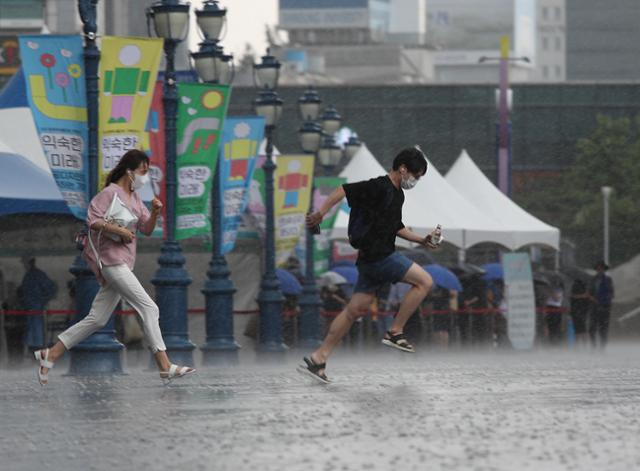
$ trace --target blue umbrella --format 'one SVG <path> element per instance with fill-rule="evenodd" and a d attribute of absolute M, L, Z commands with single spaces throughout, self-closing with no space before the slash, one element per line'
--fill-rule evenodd
<path fill-rule="evenodd" d="M 504 276 L 502 264 L 498 263 L 490 263 L 480 266 L 487 272 L 483 275 L 483 279 L 488 281 L 490 280 L 503 279 Z"/>
<path fill-rule="evenodd" d="M 302 291 L 302 287 L 299 281 L 289 272 L 283 269 L 277 268 L 276 271 L 276 275 L 280 283 L 280 287 L 283 294 L 288 295 L 299 295 Z"/>
<path fill-rule="evenodd" d="M 349 284 L 355 285 L 357 281 L 358 277 L 358 272 L 357 267 L 353 266 L 335 266 L 330 270 L 339 274 L 345 278 Z"/>
<path fill-rule="evenodd" d="M 448 269 L 438 264 L 431 264 L 423 266 L 423 267 L 431 276 L 435 284 L 440 287 L 447 290 L 454 290 L 459 292 L 463 291 L 462 285 L 456 275 Z"/>

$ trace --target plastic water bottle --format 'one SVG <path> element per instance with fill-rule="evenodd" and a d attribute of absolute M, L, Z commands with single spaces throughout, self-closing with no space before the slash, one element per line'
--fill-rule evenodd
<path fill-rule="evenodd" d="M 440 245 L 443 240 L 442 229 L 441 225 L 439 224 L 438 224 L 435 229 L 433 233 L 432 240 L 433 244 L 438 245 Z"/>

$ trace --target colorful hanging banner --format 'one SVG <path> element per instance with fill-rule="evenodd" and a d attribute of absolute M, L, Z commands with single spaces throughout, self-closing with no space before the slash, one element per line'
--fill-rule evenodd
<path fill-rule="evenodd" d="M 224 254 L 233 250 L 242 216 L 247 206 L 249 189 L 253 177 L 259 145 L 262 140 L 264 131 L 264 117 L 239 117 L 227 118 L 224 123 L 220 148 L 221 156 L 219 160 L 219 177 L 220 199 L 222 207 L 220 224 L 222 228 L 221 251 Z"/>
<path fill-rule="evenodd" d="M 320 226 L 321 233 L 314 237 L 314 272 L 317 277 L 329 270 L 331 254 L 330 236 L 338 213 L 339 205 L 335 205 L 324 218 Z M 314 179 L 314 185 L 315 189 L 313 203 L 314 212 L 321 207 L 324 202 L 334 190 L 347 181 L 347 178 L 337 177 L 318 177 Z"/>
<path fill-rule="evenodd" d="M 82 42 L 80 36 L 58 36 L 38 35 L 20 37 L 21 58 L 26 84 L 28 100 L 43 149 L 55 180 L 66 203 L 75 217 L 85 220 L 88 201 L 88 136 L 85 81 Z"/>
<path fill-rule="evenodd" d="M 98 184 L 102 188 L 108 174 L 117 164 L 124 153 L 131 149 L 149 149 L 148 135 L 145 129 L 153 96 L 155 82 L 162 54 L 163 40 L 158 38 L 104 37 L 101 44 L 100 77 L 99 147 Z"/>
<path fill-rule="evenodd" d="M 230 88 L 224 85 L 218 85 L 194 83 L 179 83 L 178 88 L 179 101 L 177 125 L 178 144 L 177 149 L 177 163 L 178 183 L 176 207 L 176 239 L 183 239 L 199 235 L 207 235 L 211 233 L 210 210 L 210 198 L 212 181 L 217 162 L 219 143 L 227 108 Z"/>
<path fill-rule="evenodd" d="M 293 251 L 303 231 L 305 218 L 309 208 L 311 192 L 311 184 L 313 177 L 314 157 L 307 155 L 295 155 L 291 156 L 279 155 L 277 161 L 277 166 L 274 177 L 275 240 L 276 250 L 276 265 L 284 264 Z"/>
<path fill-rule="evenodd" d="M 157 196 L 163 203 L 166 202 L 166 168 L 164 120 L 164 113 L 162 100 L 163 96 L 163 82 L 156 81 L 146 127 L 149 147 L 145 150 L 149 156 L 150 162 L 149 172 L 151 181 L 150 186 L 152 190 L 150 195 L 143 195 L 143 201 Z M 151 237 L 162 237 L 165 228 L 166 214 L 166 204 L 162 210 L 162 215 L 158 219 L 156 226 Z"/>

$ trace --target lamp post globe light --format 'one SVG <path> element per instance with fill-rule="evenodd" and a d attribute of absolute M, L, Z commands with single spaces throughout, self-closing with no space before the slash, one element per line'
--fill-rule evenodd
<path fill-rule="evenodd" d="M 232 56 L 224 54 L 222 48 L 218 44 L 223 27 L 226 25 L 226 18 L 227 10 L 220 7 L 217 0 L 207 0 L 204 4 L 202 9 L 196 11 L 197 23 L 203 37 L 199 51 L 190 53 L 194 60 L 194 66 L 198 75 L 203 82 L 212 83 L 230 83 L 232 76 L 231 71 L 233 67 Z"/>
<path fill-rule="evenodd" d="M 98 128 L 98 68 L 100 57 L 100 52 L 96 44 L 96 34 L 97 30 L 96 13 L 98 0 L 78 0 L 78 10 L 83 24 L 84 40 L 84 53 L 87 99 L 88 123 L 88 138 L 89 182 L 87 196 L 90 200 L 97 193 Z M 124 346 L 115 339 L 114 318 L 112 317 L 104 328 L 95 333 L 71 349 L 69 374 L 122 373 L 121 352 Z M 96 278 L 82 257 L 78 255 L 69 271 L 75 276 L 76 302 L 77 313 L 74 319 L 74 323 L 83 319 L 89 312 L 93 301 L 99 289 Z"/>
<path fill-rule="evenodd" d="M 315 281 L 314 258 L 314 230 L 307 228 L 305 242 L 305 272 L 302 293 L 299 299 L 300 312 L 299 333 L 299 348 L 316 348 L 320 343 L 319 335 L 320 331 L 320 318 L 319 313 L 320 299 Z M 310 154 L 316 154 L 320 148 L 323 132 L 322 126 L 312 121 L 318 119 L 320 108 L 322 102 L 315 90 L 310 88 L 298 101 L 300 115 L 305 120 L 298 132 L 301 146 L 304 152 Z M 313 202 L 315 187 L 312 183 L 309 210 L 309 214 L 314 211 Z"/>
<path fill-rule="evenodd" d="M 318 120 L 320 113 L 322 102 L 317 92 L 313 87 L 309 87 L 305 92 L 298 100 L 298 104 L 299 112 L 303 122 L 314 122 Z"/>
<path fill-rule="evenodd" d="M 261 351 L 278 353 L 286 351 L 287 347 L 283 344 L 282 333 L 282 312 L 284 300 L 275 271 L 275 233 L 274 210 L 274 173 L 276 166 L 273 160 L 273 133 L 282 112 L 282 101 L 275 92 L 278 83 L 280 64 L 267 50 L 267 54 L 263 56 L 260 64 L 254 64 L 254 78 L 256 85 L 260 90 L 258 98 L 253 102 L 256 114 L 265 118 L 266 160 L 263 167 L 265 186 L 265 199 L 266 219 L 264 253 L 265 257 L 265 268 L 258 297 L 260 316 L 260 328 L 258 349 Z"/>
<path fill-rule="evenodd" d="M 344 143 L 344 151 L 347 158 L 349 160 L 353 158 L 360 148 L 362 144 L 360 140 L 355 134 L 349 137 L 348 141 Z"/>
<path fill-rule="evenodd" d="M 233 295 L 236 290 L 229 276 L 230 272 L 226 260 L 221 251 L 222 228 L 221 223 L 221 203 L 219 181 L 220 158 L 219 157 L 214 176 L 211 192 L 211 206 L 212 254 L 206 281 L 201 291 L 205 295 L 206 341 L 201 347 L 204 364 L 225 363 L 237 363 L 239 346 L 233 335 Z M 216 0 L 208 0 L 202 10 L 196 10 L 197 22 L 205 40 L 200 44 L 200 50 L 191 54 L 193 58 L 196 70 L 202 82 L 228 84 L 233 77 L 232 68 L 233 56 L 224 54 L 222 48 L 217 43 L 220 33 L 225 22 L 227 10 L 220 7 Z"/>
<path fill-rule="evenodd" d="M 186 38 L 190 6 L 175 0 L 164 0 L 151 6 L 148 11 L 148 17 L 152 19 L 157 37 L 163 38 L 166 63 L 163 92 L 163 105 L 165 117 L 166 189 L 166 234 L 158 261 L 160 267 L 151 281 L 156 288 L 156 301 L 160 310 L 160 326 L 168 352 L 175 361 L 187 365 L 193 365 L 193 350 L 196 346 L 188 339 L 187 290 L 192 281 L 184 267 L 185 259 L 180 246 L 176 238 L 176 189 L 177 185 L 176 164 L 177 153 L 176 140 L 176 129 L 178 98 L 174 60 L 177 45 Z"/>
<path fill-rule="evenodd" d="M 326 175 L 333 167 L 339 164 L 342 157 L 342 150 L 333 137 L 325 135 L 322 144 L 318 150 L 318 161 L 324 170 Z"/>

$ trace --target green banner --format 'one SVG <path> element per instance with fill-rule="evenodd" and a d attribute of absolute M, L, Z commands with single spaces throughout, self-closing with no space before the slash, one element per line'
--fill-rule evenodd
<path fill-rule="evenodd" d="M 180 240 L 194 236 L 207 235 L 211 232 L 210 210 L 209 206 L 212 183 L 217 163 L 219 143 L 228 104 L 230 90 L 229 86 L 195 83 L 178 83 L 179 100 L 177 126 L 177 170 L 178 182 L 176 208 L 176 239 Z"/>
<path fill-rule="evenodd" d="M 315 236 L 314 241 L 314 272 L 317 277 L 329 270 L 329 266 L 331 251 L 330 237 L 338 212 L 340 203 L 332 208 L 323 220 L 320 226 L 321 233 Z M 347 178 L 335 177 L 319 177 L 314 179 L 315 187 L 315 191 L 313 199 L 314 205 L 314 210 L 317 210 L 331 193 L 339 186 L 346 182 Z"/>

